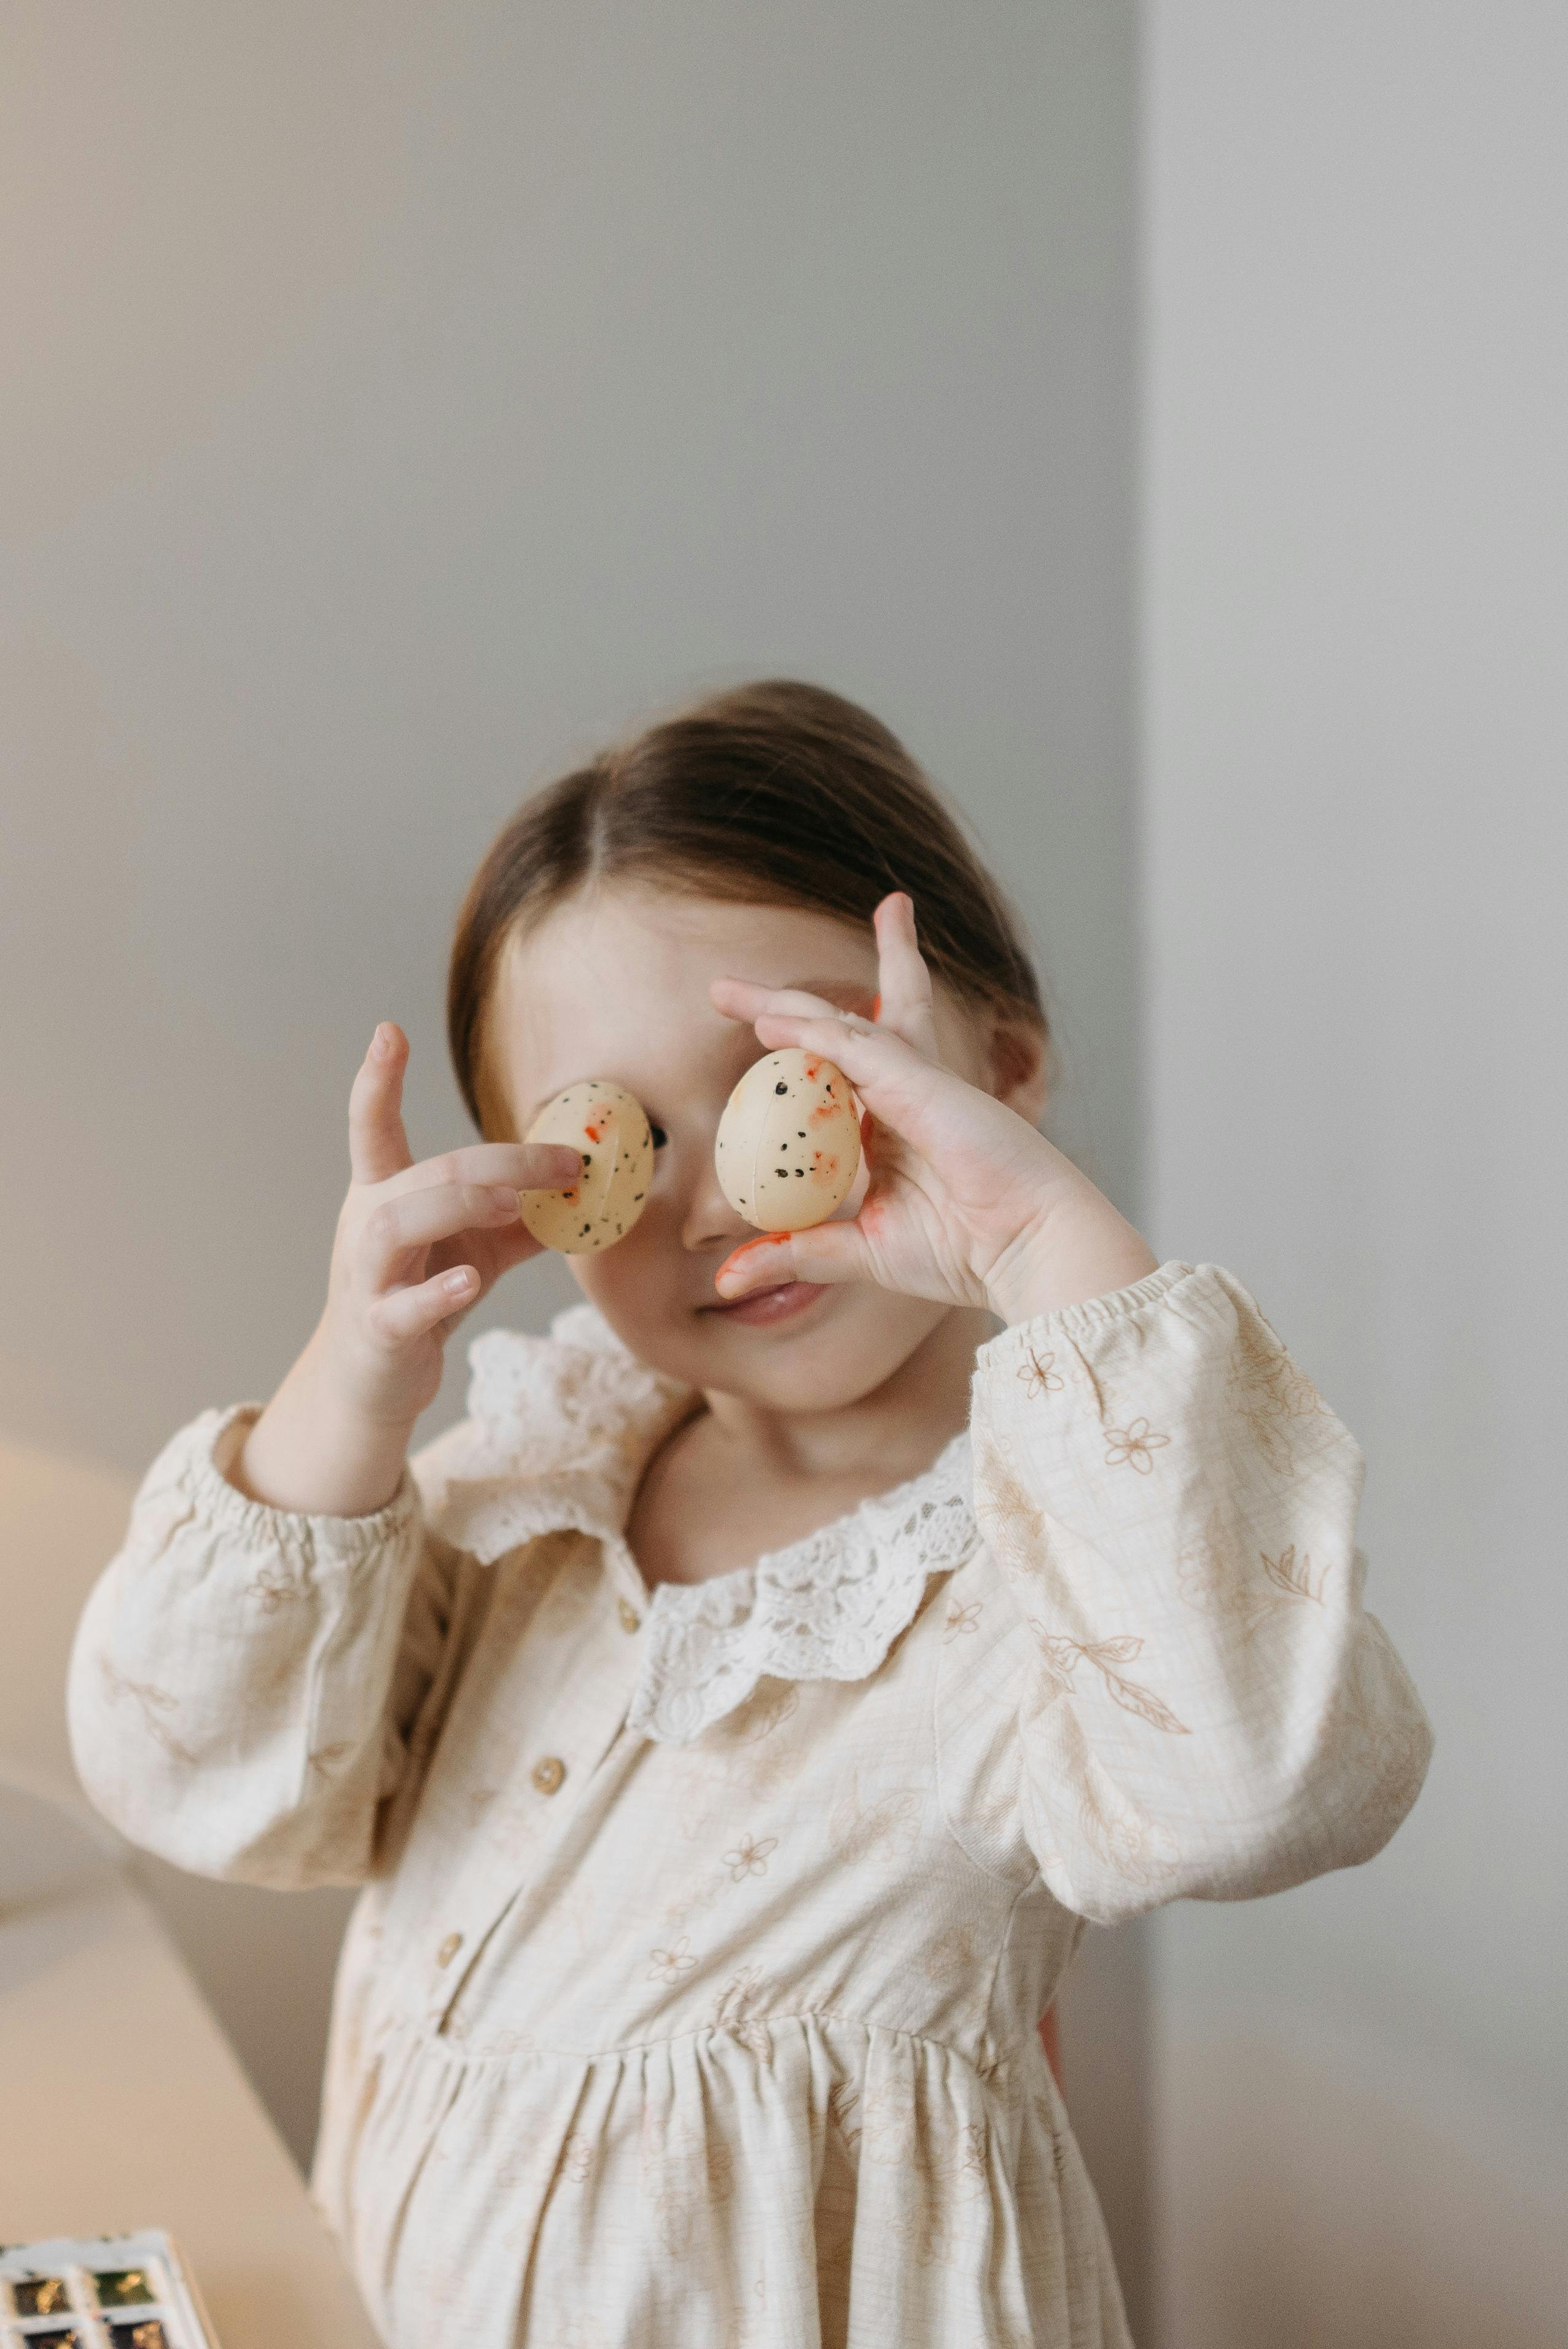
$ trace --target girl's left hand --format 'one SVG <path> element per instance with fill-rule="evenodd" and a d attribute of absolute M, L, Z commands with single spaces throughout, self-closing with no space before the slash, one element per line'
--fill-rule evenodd
<path fill-rule="evenodd" d="M 945 1066 L 939 1056 L 930 976 L 918 947 L 912 900 L 900 893 L 882 900 L 874 916 L 881 1001 L 875 1023 L 802 991 L 770 989 L 733 978 L 713 981 L 712 1000 L 725 1015 L 749 1022 L 768 1050 L 797 1047 L 822 1055 L 841 1067 L 863 1105 L 862 1141 L 871 1179 L 859 1214 L 789 1235 L 765 1235 L 733 1252 L 715 1277 L 721 1296 L 733 1299 L 789 1278 L 826 1284 L 861 1280 L 944 1303 L 987 1308 L 1012 1324 L 1124 1286 L 1156 1268 L 1157 1260 L 1136 1231 L 1079 1169 L 1016 1111 Z"/>

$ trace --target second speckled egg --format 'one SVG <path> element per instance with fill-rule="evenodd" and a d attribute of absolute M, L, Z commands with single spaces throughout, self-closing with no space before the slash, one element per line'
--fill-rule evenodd
<path fill-rule="evenodd" d="M 569 1189 L 519 1192 L 520 1216 L 531 1234 L 547 1247 L 567 1254 L 595 1252 L 612 1245 L 630 1230 L 644 1211 L 653 1170 L 654 1150 L 647 1117 L 634 1096 L 608 1080 L 586 1080 L 567 1087 L 542 1108 L 523 1138 L 529 1143 L 562 1143 L 578 1150 L 585 1161 L 582 1179 Z"/>
<path fill-rule="evenodd" d="M 781 1232 L 805 1229 L 827 1219 L 849 1193 L 860 1166 L 860 1125 L 848 1081 L 841 1070 L 820 1055 L 791 1047 L 765 1056 L 748 1070 L 726 1104 L 716 1136 L 715 1161 L 719 1184 L 734 1209 L 758 1230 Z"/>

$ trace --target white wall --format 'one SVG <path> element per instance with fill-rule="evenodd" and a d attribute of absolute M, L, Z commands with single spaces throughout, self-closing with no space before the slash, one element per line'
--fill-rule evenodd
<path fill-rule="evenodd" d="M 1368 1599 L 1409 1661 L 1437 1730 L 1428 1789 L 1389 1850 L 1367 1868 L 1247 1909 L 1171 1911 L 1159 1939 L 1165 2349 L 1541 2349 L 1563 2338 L 1566 2261 L 1563 1474 L 1563 903 L 1568 764 L 1568 16 L 1552 0 L 1413 8 L 1376 0 L 1260 7 L 1252 0 L 1150 0 L 1146 66 L 1146 818 L 1151 1224 L 1164 1251 L 1225 1261 L 1244 1279 L 1367 1450 Z"/>
<path fill-rule="evenodd" d="M 6 847 L 0 943 L 7 1126 L 51 1145 L 9 1154 L 7 1208 L 31 1232 L 0 1338 L 0 1424 L 139 1470 L 178 1417 L 212 1397 L 268 1393 L 313 1320 L 343 1179 L 346 1089 L 378 1016 L 408 1029 L 416 1148 L 461 1133 L 439 1018 L 451 916 L 477 857 L 526 786 L 609 730 L 710 679 L 797 670 L 869 698 L 960 795 L 1027 905 L 1067 1012 L 1083 1135 L 1113 1180 L 1130 1179 L 1135 1111 L 1130 773 L 1131 34 L 1123 6 L 725 5 L 304 4 L 214 12 L 190 0 L 59 8 L 9 8 L 0 145 L 8 340 L 24 357 L 1 448 Z"/>
<path fill-rule="evenodd" d="M 467 1137 L 442 1044 L 441 998 L 451 916 L 479 854 L 528 783 L 632 717 L 707 681 L 793 670 L 869 699 L 962 800 L 1035 922 L 1068 1047 L 1062 1136 L 1125 1201 L 1136 1182 L 1136 954 L 1131 853 L 1132 0 L 606 5 L 606 0 L 286 0 L 217 11 L 194 0 L 10 0 L 0 33 L 0 310 L 15 365 L 0 444 L 0 988 L 6 1305 L 0 1341 L 0 1434 L 129 1477 L 202 1404 L 270 1393 L 316 1316 L 346 1164 L 346 1092 L 376 1019 L 396 1016 L 413 1040 L 409 1126 L 417 1153 Z M 160 1895 L 294 2144 L 309 2141 L 309 2065 L 340 1904 L 216 1888 L 164 1872 Z M 1079 1985 L 1068 2051 L 1137 2294 L 1141 2257 L 1138 1941 L 1107 1951 L 1108 2000 Z M 565 1291 L 531 1271 L 482 1317 L 532 1325 Z M 460 1408 L 461 1346 L 422 1434 Z"/>

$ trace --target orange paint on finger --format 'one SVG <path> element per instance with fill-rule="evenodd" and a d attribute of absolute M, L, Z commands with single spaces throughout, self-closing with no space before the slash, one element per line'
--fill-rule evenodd
<path fill-rule="evenodd" d="M 764 1235 L 756 1239 L 744 1244 L 731 1254 L 717 1269 L 715 1276 L 716 1288 L 724 1283 L 727 1278 L 744 1267 L 746 1259 L 760 1251 L 789 1244 L 794 1236 L 787 1231 Z"/>

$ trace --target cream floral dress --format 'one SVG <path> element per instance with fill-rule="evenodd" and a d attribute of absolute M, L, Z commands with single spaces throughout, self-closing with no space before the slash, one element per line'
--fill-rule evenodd
<path fill-rule="evenodd" d="M 622 1532 L 644 1461 L 696 1397 L 630 1357 L 593 1308 L 574 1307 L 544 1340 L 492 1330 L 471 1343 L 469 1416 L 424 1448 L 383 1511 L 353 1520 L 280 1512 L 245 1498 L 224 1477 L 259 1404 L 204 1411 L 154 1462 L 77 1630 L 68 1692 L 74 1754 L 91 1798 L 127 1836 L 187 1869 L 273 1886 L 363 1883 L 339 1971 L 313 2192 L 392 2349 L 1108 2349 L 1129 2340 L 1100 2216 L 1036 2032 L 1084 1929 L 1181 1898 L 1251 1898 L 1372 1857 L 1415 1801 L 1431 1743 L 1419 1699 L 1362 1595 L 1358 1447 L 1224 1270 L 1171 1262 L 1129 1288 L 1004 1331 L 979 1351 L 970 1426 L 915 1480 L 750 1566 L 697 1585 L 645 1585 Z"/>

